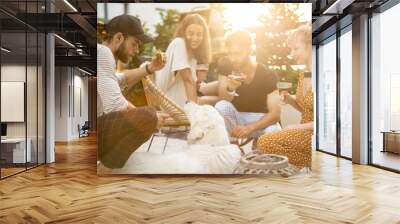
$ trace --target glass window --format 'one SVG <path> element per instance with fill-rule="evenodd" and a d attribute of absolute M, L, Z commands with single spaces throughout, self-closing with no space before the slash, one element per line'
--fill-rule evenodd
<path fill-rule="evenodd" d="M 1 146 L 1 177 L 3 178 L 25 170 L 26 162 L 30 162 L 31 158 L 30 142 L 26 138 L 27 130 L 25 112 L 26 114 L 26 102 L 25 102 L 27 66 L 26 65 L 27 56 L 26 31 L 9 31 L 2 28 L 1 35 L 1 87 L 1 104 L 0 108 L 1 112 L 2 135 Z"/>
<path fill-rule="evenodd" d="M 38 99 L 37 97 L 38 103 L 38 113 L 37 111 L 38 119 L 38 148 L 38 156 L 37 160 L 38 164 L 44 164 L 45 162 L 45 133 L 45 89 L 46 88 L 45 81 L 45 62 L 46 58 L 45 45 L 46 43 L 45 34 L 39 32 L 38 37 L 39 38 L 38 45 L 38 72 L 37 81 Z"/>
<path fill-rule="evenodd" d="M 44 67 L 45 61 L 45 35 L 8 15 L 0 13 L 1 18 L 9 21 L 6 23 L 0 23 L 0 40 L 1 52 L 0 65 L 1 97 L 0 102 L 2 136 L 0 148 L 0 178 L 6 177 L 36 166 L 45 162 L 45 83 Z M 1 1 L 0 6 L 16 13 L 39 13 L 43 11 L 44 1 L 27 2 L 25 1 Z"/>
<path fill-rule="evenodd" d="M 318 115 L 318 149 L 324 151 L 332 153 L 336 153 L 336 43 L 335 36 L 333 36 L 325 43 L 319 45 L 318 52 Z"/>
<path fill-rule="evenodd" d="M 399 101 L 400 91 L 400 70 L 398 53 L 400 52 L 400 45 L 397 43 L 400 38 L 400 33 L 392 27 L 398 27 L 398 21 L 400 21 L 400 3 L 384 12 L 373 16 L 371 20 L 372 30 L 372 44 L 371 55 L 372 61 L 371 94 L 371 112 L 372 156 L 372 163 L 378 165 L 397 170 L 400 170 L 400 105 Z"/>
<path fill-rule="evenodd" d="M 28 148 L 30 151 L 30 159 L 27 164 L 27 168 L 33 167 L 37 165 L 37 153 L 38 145 L 37 136 L 38 128 L 37 130 L 38 123 L 37 116 L 38 118 L 37 104 L 38 106 L 37 97 L 38 97 L 37 93 L 38 89 L 37 87 L 38 73 L 38 69 L 37 65 L 38 59 L 37 53 L 38 37 L 36 32 L 27 32 L 27 47 L 28 51 L 27 71 L 26 90 L 27 92 L 26 96 L 26 100 L 27 108 L 26 106 L 27 116 L 27 138 Z"/>
<path fill-rule="evenodd" d="M 341 130 L 340 135 L 341 133 L 341 148 L 340 146 L 341 155 L 350 158 L 352 157 L 352 99 L 352 37 L 351 26 L 350 30 L 341 35 L 340 40 L 340 117 L 341 125 L 340 123 Z"/>
<path fill-rule="evenodd" d="M 312 48 L 312 87 L 314 96 L 314 106 L 313 111 L 317 111 L 316 109 L 316 105 L 315 101 L 316 97 L 316 77 L 317 71 L 316 73 L 317 65 L 317 61 L 316 63 L 317 55 L 316 45 L 313 45 Z M 314 131 L 312 139 L 312 149 L 315 150 L 316 150 L 316 130 L 315 128 L 316 122 L 314 122 Z M 314 119 L 312 120 L 316 121 L 316 113 L 314 113 Z"/>

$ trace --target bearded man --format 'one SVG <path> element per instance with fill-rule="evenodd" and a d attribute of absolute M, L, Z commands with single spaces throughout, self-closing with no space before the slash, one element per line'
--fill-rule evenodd
<path fill-rule="evenodd" d="M 152 39 L 144 33 L 143 28 L 139 19 L 135 17 L 127 15 L 120 15 L 112 19 L 106 26 L 106 30 L 107 36 L 103 43 L 97 45 L 97 79 L 98 101 L 98 160 L 100 166 L 112 169 L 117 168 L 122 168 L 133 152 L 141 145 L 146 142 L 162 123 L 165 115 L 158 115 L 153 107 L 136 107 L 123 96 L 121 88 L 130 88 L 144 77 L 160 69 L 165 65 L 165 61 L 160 57 L 154 57 L 149 63 L 139 68 L 126 70 L 120 74 L 116 74 L 116 61 L 119 60 L 124 63 L 128 63 L 133 56 L 139 53 L 139 44 L 150 42 Z"/>

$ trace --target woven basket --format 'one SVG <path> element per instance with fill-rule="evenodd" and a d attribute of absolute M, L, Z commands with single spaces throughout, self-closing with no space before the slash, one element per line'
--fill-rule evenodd
<path fill-rule="evenodd" d="M 288 158 L 284 156 L 273 154 L 263 154 L 257 151 L 253 151 L 243 156 L 242 157 L 236 166 L 234 170 L 234 174 L 256 174 L 267 175 L 288 177 L 298 173 L 298 170 L 288 162 Z"/>
<path fill-rule="evenodd" d="M 165 120 L 164 126 L 169 127 L 190 126 L 190 123 L 183 109 L 173 101 L 166 96 L 152 81 L 147 75 L 146 77 L 142 79 L 142 82 L 147 102 L 149 106 L 152 106 L 170 115 L 171 118 Z"/>

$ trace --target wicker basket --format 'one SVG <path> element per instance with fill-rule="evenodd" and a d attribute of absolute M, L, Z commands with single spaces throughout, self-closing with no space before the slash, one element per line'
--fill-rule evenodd
<path fill-rule="evenodd" d="M 190 123 L 185 113 L 182 108 L 173 101 L 166 96 L 152 81 L 147 75 L 146 77 L 142 79 L 143 86 L 146 98 L 149 106 L 152 106 L 164 112 L 169 114 L 171 118 L 166 119 L 164 126 L 173 127 L 186 126 L 190 126 Z"/>
<path fill-rule="evenodd" d="M 288 177 L 298 173 L 298 170 L 288 162 L 288 158 L 284 156 L 273 154 L 263 154 L 257 151 L 253 151 L 243 156 L 238 163 L 234 170 L 234 174 L 257 174 L 266 175 L 281 176 Z"/>

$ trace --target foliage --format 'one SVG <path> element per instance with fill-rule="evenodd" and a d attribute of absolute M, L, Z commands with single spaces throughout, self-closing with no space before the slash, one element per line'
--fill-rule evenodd
<path fill-rule="evenodd" d="M 298 77 L 300 70 L 293 70 L 291 65 L 296 65 L 296 61 L 288 57 L 291 51 L 287 44 L 287 32 L 298 27 L 301 23 L 299 21 L 300 16 L 298 4 L 272 4 L 269 13 L 259 18 L 260 22 L 263 24 L 263 28 L 257 35 L 257 57 L 258 61 L 275 70 L 279 77 L 287 81 L 292 82 L 292 88 L 291 92 L 294 93 L 296 89 Z M 258 37 L 259 34 L 261 38 Z"/>
<path fill-rule="evenodd" d="M 97 33 L 96 35 L 97 43 L 102 43 L 104 38 L 105 38 L 105 20 L 103 19 L 98 18 L 97 23 Z"/>
<path fill-rule="evenodd" d="M 174 33 L 176 29 L 179 22 L 180 16 L 179 12 L 177 11 L 178 10 L 157 8 L 156 10 L 158 11 L 162 21 L 155 25 L 155 30 L 157 34 L 157 36 L 154 40 L 154 45 L 156 48 L 161 50 L 165 52 L 171 40 L 173 39 Z"/>

